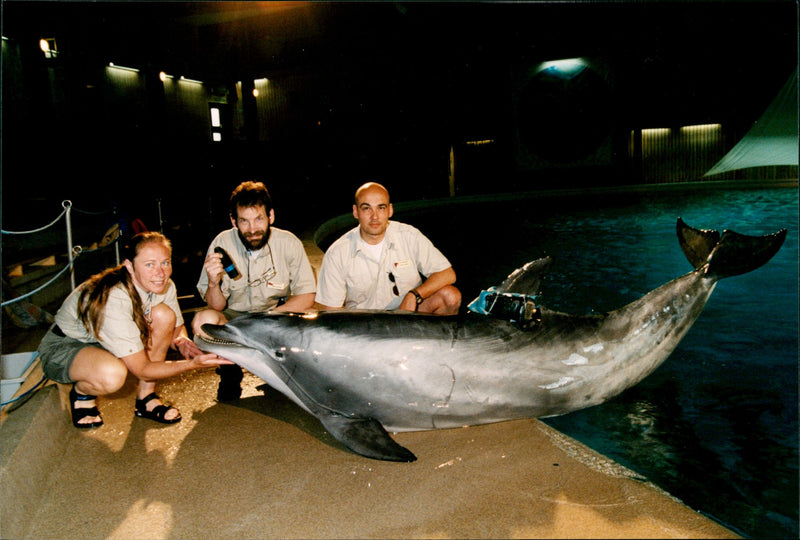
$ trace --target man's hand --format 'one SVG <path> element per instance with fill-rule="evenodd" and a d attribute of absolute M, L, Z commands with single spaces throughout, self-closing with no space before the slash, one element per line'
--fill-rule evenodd
<path fill-rule="evenodd" d="M 399 310 L 412 311 L 417 311 L 416 297 L 412 292 L 408 292 L 404 297 L 401 303 L 398 308 Z"/>
<path fill-rule="evenodd" d="M 213 251 L 212 253 L 207 256 L 204 263 L 204 268 L 207 274 L 208 278 L 209 287 L 214 287 L 218 286 L 224 272 L 224 269 L 221 261 L 222 255 Z"/>

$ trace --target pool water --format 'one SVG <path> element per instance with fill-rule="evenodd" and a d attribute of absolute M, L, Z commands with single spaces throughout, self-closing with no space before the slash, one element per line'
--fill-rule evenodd
<path fill-rule="evenodd" d="M 550 254 L 554 262 L 541 287 L 541 305 L 578 315 L 614 310 L 692 269 L 681 250 L 674 230 L 678 216 L 695 228 L 730 230 L 756 236 L 788 228 L 785 245 L 768 264 L 750 273 L 721 280 L 697 322 L 665 363 L 641 383 L 603 405 L 545 420 L 548 424 L 644 476 L 690 506 L 748 537 L 798 537 L 798 190 L 794 188 L 635 194 L 600 197 L 522 198 L 512 202 L 479 202 L 418 213 L 397 211 L 393 219 L 417 225 L 453 263 L 466 306 L 483 288 L 499 283 L 513 270 L 528 261 Z"/>

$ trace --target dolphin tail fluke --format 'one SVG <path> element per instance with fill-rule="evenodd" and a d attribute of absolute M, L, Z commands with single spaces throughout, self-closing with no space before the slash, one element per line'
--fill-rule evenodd
<path fill-rule="evenodd" d="M 677 233 L 681 247 L 685 255 L 694 268 L 698 268 L 706 263 L 710 254 L 719 242 L 720 238 L 719 232 L 715 230 L 706 230 L 696 229 L 689 226 L 679 217 L 677 221 Z"/>
<path fill-rule="evenodd" d="M 395 442 L 378 421 L 371 418 L 350 418 L 332 413 L 318 416 L 323 425 L 332 436 L 352 451 L 366 457 L 379 460 L 401 462 L 412 462 L 417 459 L 415 455 L 404 447 Z"/>
<path fill-rule="evenodd" d="M 756 269 L 768 262 L 777 252 L 783 244 L 787 233 L 785 228 L 771 235 L 757 236 L 749 236 L 726 230 L 720 235 L 718 231 L 694 229 L 685 224 L 682 219 L 678 217 L 677 232 L 682 250 L 690 262 L 697 269 L 708 263 L 706 273 L 721 278 L 743 274 Z"/>

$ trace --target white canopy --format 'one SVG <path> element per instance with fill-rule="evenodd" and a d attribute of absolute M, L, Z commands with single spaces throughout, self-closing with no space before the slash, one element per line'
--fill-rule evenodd
<path fill-rule="evenodd" d="M 782 165 L 798 165 L 798 72 L 796 68 L 793 74 L 761 117 L 751 128 L 735 147 L 731 150 L 703 176 L 709 176 L 733 170 L 756 167 Z"/>

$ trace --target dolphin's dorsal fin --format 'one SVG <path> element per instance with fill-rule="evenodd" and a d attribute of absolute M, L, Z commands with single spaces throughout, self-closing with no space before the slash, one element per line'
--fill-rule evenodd
<path fill-rule="evenodd" d="M 397 462 L 414 462 L 417 458 L 413 453 L 393 440 L 377 420 L 370 418 L 352 418 L 333 413 L 327 412 L 316 415 L 326 429 L 333 437 L 352 451 L 369 458 Z"/>
<path fill-rule="evenodd" d="M 538 293 L 544 271 L 548 268 L 552 261 L 550 256 L 534 260 L 527 263 L 513 272 L 498 286 L 493 289 L 497 292 L 504 293 L 516 293 L 528 295 L 534 295 Z"/>

